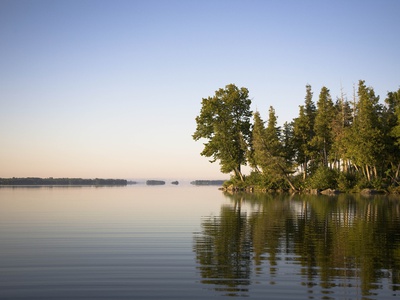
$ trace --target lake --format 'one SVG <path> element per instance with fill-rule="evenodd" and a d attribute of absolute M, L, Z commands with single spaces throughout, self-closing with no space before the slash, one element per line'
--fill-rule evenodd
<path fill-rule="evenodd" d="M 384 196 L 363 197 L 359 195 L 326 196 L 225 194 L 213 186 L 170 185 L 160 186 L 139 185 L 123 187 L 0 187 L 0 299 L 219 299 L 229 297 L 247 297 L 254 299 L 393 299 L 400 298 L 400 198 Z"/>

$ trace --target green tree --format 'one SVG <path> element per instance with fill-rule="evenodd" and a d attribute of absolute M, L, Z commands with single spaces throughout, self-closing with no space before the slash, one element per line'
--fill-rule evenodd
<path fill-rule="evenodd" d="M 348 102 L 345 98 L 344 94 L 342 93 L 340 98 L 338 98 L 335 104 L 334 108 L 335 112 L 332 124 L 333 142 L 331 152 L 331 156 L 335 162 L 337 170 L 339 171 L 341 170 L 340 163 L 342 163 L 343 168 L 341 169 L 345 172 L 348 172 L 349 161 L 346 156 L 346 149 L 345 140 L 346 132 L 347 128 L 351 125 L 352 121 L 352 111 Z"/>
<path fill-rule="evenodd" d="M 264 175 L 269 177 L 275 187 L 281 187 L 280 181 L 286 181 L 293 190 L 295 188 L 291 181 L 289 176 L 292 172 L 291 165 L 286 159 L 283 145 L 281 139 L 281 128 L 277 124 L 277 117 L 274 108 L 271 106 L 269 110 L 269 117 L 267 127 L 264 129 L 264 123 L 257 111 L 254 115 L 253 138 L 253 143 L 254 161 L 257 166 L 257 168 L 260 167 Z"/>
<path fill-rule="evenodd" d="M 293 166 L 294 159 L 295 155 L 294 145 L 293 130 L 293 122 L 285 122 L 283 126 L 281 139 L 283 150 L 283 154 L 285 158 L 287 164 Z"/>
<path fill-rule="evenodd" d="M 250 165 L 258 172 L 262 171 L 266 167 L 267 163 L 265 152 L 265 148 L 266 138 L 264 122 L 261 117 L 259 112 L 257 110 L 253 116 L 252 139 L 251 147 L 252 157 L 250 161 Z"/>
<path fill-rule="evenodd" d="M 399 183 L 400 163 L 400 88 L 395 92 L 389 92 L 385 101 L 387 108 L 384 115 L 384 120 L 386 121 L 385 132 L 387 132 L 386 139 L 388 160 L 389 170 L 387 171 L 387 175 L 392 178 L 392 182 Z"/>
<path fill-rule="evenodd" d="M 384 147 L 381 129 L 381 120 L 380 116 L 382 108 L 379 103 L 379 97 L 375 95 L 374 91 L 372 87 L 366 87 L 365 82 L 366 81 L 360 80 L 358 87 L 358 102 L 356 103 L 354 115 L 354 122 L 346 137 L 347 151 L 350 158 L 356 168 L 361 171 L 367 180 L 371 181 L 372 177 L 377 177 L 377 165 L 381 160 Z"/>
<path fill-rule="evenodd" d="M 312 144 L 316 151 L 319 155 L 320 161 L 324 167 L 328 167 L 328 158 L 332 144 L 333 138 L 332 125 L 334 117 L 334 107 L 329 91 L 326 87 L 322 87 L 317 104 L 317 111 L 315 119 L 314 128 L 315 135 L 312 140 Z"/>
<path fill-rule="evenodd" d="M 293 127 L 294 141 L 294 146 L 296 154 L 296 161 L 298 165 L 302 167 L 303 173 L 303 179 L 306 179 L 308 171 L 308 165 L 310 161 L 314 154 L 314 150 L 311 144 L 311 142 L 315 134 L 314 131 L 314 127 L 316 112 L 315 104 L 313 103 L 312 98 L 313 94 L 311 90 L 311 86 L 307 84 L 306 89 L 305 105 L 300 106 L 299 117 L 294 119 Z"/>
<path fill-rule="evenodd" d="M 212 158 L 211 163 L 219 159 L 222 173 L 229 173 L 233 171 L 236 177 L 243 181 L 244 179 L 241 170 L 241 166 L 246 164 L 246 157 L 250 140 L 251 128 L 250 120 L 252 113 L 250 108 L 251 102 L 248 96 L 249 92 L 245 87 L 239 88 L 232 84 L 228 84 L 225 89 L 221 88 L 216 91 L 214 97 L 202 98 L 202 107 L 200 113 L 196 118 L 197 127 L 195 132 L 192 137 L 196 141 L 202 138 L 208 140 L 205 144 L 201 155 Z"/>

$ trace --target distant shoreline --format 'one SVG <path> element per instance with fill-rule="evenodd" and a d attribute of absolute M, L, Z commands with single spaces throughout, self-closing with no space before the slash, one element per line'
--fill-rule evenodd
<path fill-rule="evenodd" d="M 17 178 L 0 178 L 0 185 L 29 186 L 125 186 L 133 183 L 124 179 L 105 179 L 97 178 L 93 179 L 73 178 L 41 178 L 35 177 Z"/>
<path fill-rule="evenodd" d="M 12 178 L 0 178 L 0 186 L 122 186 L 133 185 L 141 183 L 148 185 L 165 185 L 167 181 L 161 180 L 149 180 L 142 182 L 135 181 L 131 180 L 121 179 L 109 179 L 97 178 L 93 179 L 79 178 L 55 178 L 51 177 L 47 178 L 33 177 L 14 177 Z M 222 186 L 225 180 L 195 180 L 190 182 L 191 185 L 200 186 Z M 178 185 L 179 181 L 176 180 L 171 182 L 172 185 Z"/>

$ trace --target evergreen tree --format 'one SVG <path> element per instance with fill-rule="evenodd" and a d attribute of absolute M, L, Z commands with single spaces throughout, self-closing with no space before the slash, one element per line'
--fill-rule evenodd
<path fill-rule="evenodd" d="M 333 139 L 333 135 L 332 128 L 334 116 L 334 107 L 329 91 L 326 87 L 322 87 L 317 104 L 317 111 L 315 119 L 314 128 L 315 135 L 312 140 L 312 145 L 319 157 L 319 161 L 321 162 L 324 167 L 328 167 L 328 158 L 332 145 Z"/>
<path fill-rule="evenodd" d="M 269 178 L 270 184 L 276 188 L 281 186 L 280 182 L 284 180 L 288 183 L 291 188 L 295 189 L 290 179 L 289 175 L 292 171 L 291 166 L 288 162 L 284 154 L 284 149 L 280 138 L 281 130 L 279 126 L 277 126 L 277 119 L 274 108 L 271 106 L 269 110 L 269 117 L 266 129 L 264 123 L 260 116 L 259 112 L 254 113 L 253 138 L 254 161 L 261 170 L 264 176 Z"/>
<path fill-rule="evenodd" d="M 348 155 L 356 168 L 361 170 L 368 181 L 371 181 L 372 177 L 377 175 L 377 170 L 376 166 L 382 156 L 383 146 L 382 133 L 380 129 L 380 120 L 379 116 L 381 112 L 381 107 L 379 104 L 379 97 L 375 96 L 374 90 L 370 87 L 366 87 L 365 81 L 360 80 L 358 87 L 358 101 L 355 108 L 354 122 L 350 131 L 348 131 L 346 142 L 347 145 Z"/>
<path fill-rule="evenodd" d="M 385 101 L 387 105 L 386 113 L 384 117 L 386 121 L 387 126 L 385 132 L 387 133 L 386 138 L 388 162 L 387 167 L 388 167 L 387 174 L 391 179 L 392 182 L 398 184 L 400 180 L 399 176 L 400 170 L 400 88 L 395 92 L 389 92 Z"/>
<path fill-rule="evenodd" d="M 338 171 L 342 170 L 346 173 L 348 171 L 349 163 L 348 157 L 346 155 L 346 145 L 345 143 L 346 131 L 351 125 L 353 117 L 352 112 L 350 105 L 342 93 L 341 97 L 336 101 L 334 109 L 334 116 L 332 124 L 332 135 L 333 141 L 331 151 L 331 156 L 334 160 Z"/>
<path fill-rule="evenodd" d="M 396 92 L 392 92 L 388 93 L 388 95 L 385 101 L 388 105 L 389 106 L 389 110 L 392 114 L 392 120 L 391 124 L 393 128 L 391 132 L 391 135 L 396 139 L 395 143 L 399 146 L 400 146 L 400 89 Z"/>
<path fill-rule="evenodd" d="M 259 112 L 257 110 L 252 117 L 254 121 L 252 131 L 252 159 L 249 165 L 255 169 L 258 173 L 260 167 L 261 171 L 265 169 L 267 165 L 266 154 L 266 138 L 264 122 L 261 117 Z"/>
<path fill-rule="evenodd" d="M 281 128 L 277 126 L 277 119 L 276 115 L 275 110 L 272 106 L 270 106 L 269 111 L 269 116 L 267 126 L 265 131 L 266 135 L 267 147 L 268 148 L 270 153 L 274 156 L 282 156 L 283 152 L 281 151 L 283 150 L 282 145 L 280 140 L 281 134 Z"/>
<path fill-rule="evenodd" d="M 283 152 L 287 164 L 292 165 L 294 161 L 295 155 L 294 144 L 293 123 L 285 122 L 283 126 L 282 135 L 282 139 L 281 137 L 282 142 Z"/>
<path fill-rule="evenodd" d="M 315 154 L 311 142 L 315 134 L 314 131 L 314 127 L 316 111 L 315 105 L 312 100 L 312 95 L 311 86 L 307 84 L 306 89 L 306 93 L 305 102 L 304 106 L 300 106 L 299 117 L 294 120 L 293 130 L 294 136 L 294 144 L 296 155 L 296 161 L 298 165 L 302 167 L 303 174 L 303 178 L 306 179 L 308 170 L 308 166 L 309 162 Z"/>

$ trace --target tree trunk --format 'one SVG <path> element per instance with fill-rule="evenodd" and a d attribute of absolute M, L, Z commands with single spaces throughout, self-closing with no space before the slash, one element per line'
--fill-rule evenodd
<path fill-rule="evenodd" d="M 395 174 L 395 177 L 396 183 L 399 176 L 400 169 L 400 165 L 399 163 Z"/>
<path fill-rule="evenodd" d="M 327 151 L 326 148 L 326 139 L 324 138 L 323 154 L 324 163 L 323 163 L 326 168 L 328 165 Z"/>
<path fill-rule="evenodd" d="M 234 169 L 235 175 L 238 179 L 239 177 L 241 181 L 244 182 L 244 179 L 243 174 L 242 174 L 240 165 Z"/>
<path fill-rule="evenodd" d="M 368 165 L 365 165 L 365 174 L 367 178 L 368 182 L 372 181 L 371 180 L 370 174 L 369 167 Z"/>
<path fill-rule="evenodd" d="M 303 180 L 306 180 L 307 174 L 307 161 L 305 160 L 303 164 Z"/>
<path fill-rule="evenodd" d="M 285 178 L 292 190 L 297 191 L 297 190 L 293 184 L 292 184 L 291 180 L 290 180 L 288 175 L 286 174 L 285 173 Z"/>

